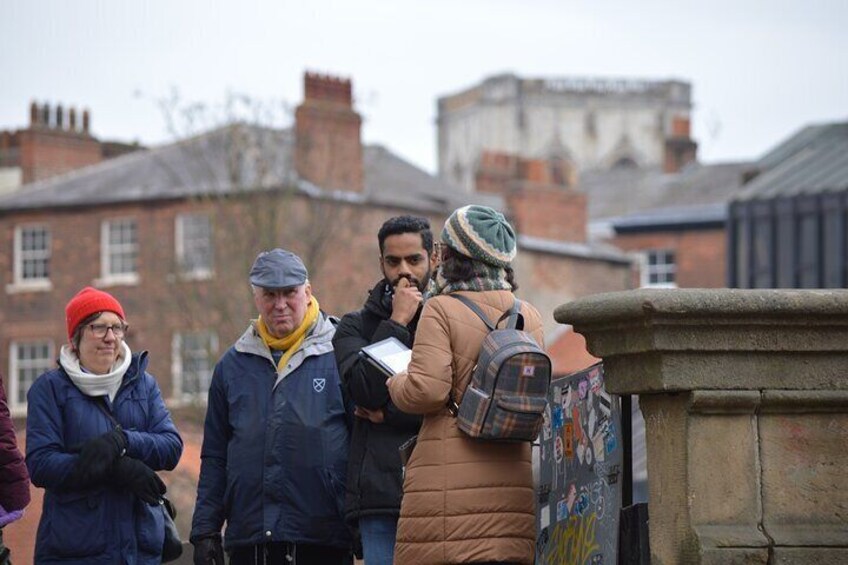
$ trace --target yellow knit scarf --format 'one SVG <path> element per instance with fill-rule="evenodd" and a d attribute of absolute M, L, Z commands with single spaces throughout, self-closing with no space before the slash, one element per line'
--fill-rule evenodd
<path fill-rule="evenodd" d="M 316 298 L 312 296 L 309 306 L 302 322 L 292 333 L 282 338 L 277 338 L 270 334 L 260 315 L 257 321 L 256 326 L 260 336 L 265 344 L 271 349 L 284 351 L 277 365 L 278 372 L 282 370 L 286 365 L 288 361 L 297 350 L 304 340 L 308 331 L 318 319 L 320 307 Z"/>

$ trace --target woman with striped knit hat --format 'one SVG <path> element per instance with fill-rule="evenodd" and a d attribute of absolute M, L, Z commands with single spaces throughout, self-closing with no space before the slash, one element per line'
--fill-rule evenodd
<path fill-rule="evenodd" d="M 516 234 L 502 214 L 488 207 L 472 205 L 453 211 L 442 231 L 442 262 L 436 279 L 437 295 L 428 300 L 422 313 L 408 371 L 392 377 L 387 384 L 393 403 L 406 413 L 425 414 L 418 441 L 407 466 L 395 554 L 395 564 L 496 563 L 532 564 L 534 560 L 535 512 L 531 459 L 530 443 L 500 443 L 476 441 L 461 432 L 447 407 L 449 397 L 459 403 L 468 383 L 488 329 L 471 309 L 447 295 L 458 294 L 470 299 L 493 321 L 513 307 L 517 286 L 511 265 L 516 255 Z M 542 344 L 542 325 L 538 311 L 523 300 L 521 307 L 525 330 Z"/>

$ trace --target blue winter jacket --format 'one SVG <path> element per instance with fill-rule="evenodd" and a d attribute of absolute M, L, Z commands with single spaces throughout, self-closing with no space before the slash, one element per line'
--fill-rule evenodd
<path fill-rule="evenodd" d="M 343 521 L 343 509 L 350 423 L 346 412 L 331 343 L 334 327 L 322 313 L 316 325 L 279 375 L 269 349 L 251 326 L 217 364 L 211 381 L 201 457 L 202 461 L 191 539 L 219 532 L 226 520 L 225 549 L 282 541 L 345 548 L 352 542 Z"/>
<path fill-rule="evenodd" d="M 128 443 L 126 455 L 140 460 L 154 470 L 174 469 L 182 453 L 183 443 L 163 402 L 159 388 L 153 376 L 146 372 L 147 352 L 133 356 L 113 403 L 106 397 L 88 397 L 80 391 L 61 367 L 43 374 L 33 384 L 28 393 L 26 462 L 33 484 L 46 490 L 36 539 L 35 562 L 39 564 L 159 564 L 164 537 L 162 507 L 146 504 L 125 488 L 105 484 L 84 490 L 68 491 L 61 487 L 75 465 L 78 455 L 71 452 L 83 443 L 112 429 L 114 423 L 94 403 L 106 400 L 113 415 L 125 431 Z"/>
<path fill-rule="evenodd" d="M 324 313 L 280 374 L 270 352 L 252 325 L 218 362 L 212 377 L 201 454 L 200 478 L 191 532 L 192 539 L 220 531 L 226 520 L 224 544 L 227 549 L 281 541 L 336 547 L 350 547 L 351 539 L 342 519 L 344 502 L 350 420 L 343 401 L 331 340 L 335 329 Z"/>

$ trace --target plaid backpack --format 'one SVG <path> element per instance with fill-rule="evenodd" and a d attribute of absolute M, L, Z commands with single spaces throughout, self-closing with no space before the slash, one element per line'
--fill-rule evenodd
<path fill-rule="evenodd" d="M 465 296 L 449 294 L 470 308 L 483 322 L 490 331 L 483 341 L 471 379 L 458 405 L 451 394 L 447 407 L 456 418 L 459 429 L 473 438 L 497 441 L 534 441 L 542 425 L 551 377 L 551 360 L 529 333 L 523 332 L 524 322 L 519 299 L 494 325 L 476 304 Z M 501 329 L 496 327 L 507 318 L 506 328 Z"/>

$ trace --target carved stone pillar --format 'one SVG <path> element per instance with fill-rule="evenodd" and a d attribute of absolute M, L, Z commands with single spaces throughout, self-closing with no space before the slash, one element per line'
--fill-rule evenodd
<path fill-rule="evenodd" d="M 650 539 L 653 564 L 802 564 L 848 563 L 848 291 L 752 290 L 673 290 L 641 290 L 595 295 L 560 306 L 554 314 L 558 323 L 569 324 L 586 337 L 589 351 L 604 360 L 607 390 L 621 394 L 638 394 L 646 425 L 649 484 Z"/>

